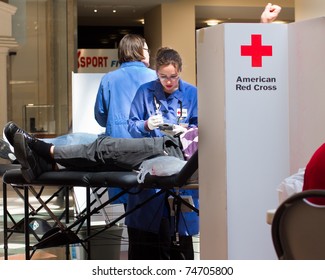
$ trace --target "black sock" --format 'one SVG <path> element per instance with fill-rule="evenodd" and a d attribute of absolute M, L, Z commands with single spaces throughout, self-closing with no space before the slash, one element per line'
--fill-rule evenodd
<path fill-rule="evenodd" d="M 50 150 L 52 145 L 53 147 L 53 144 L 44 142 L 44 141 L 37 139 L 36 141 L 32 141 L 28 144 L 30 148 L 40 156 L 50 162 L 52 162 L 55 160 L 51 157 Z"/>

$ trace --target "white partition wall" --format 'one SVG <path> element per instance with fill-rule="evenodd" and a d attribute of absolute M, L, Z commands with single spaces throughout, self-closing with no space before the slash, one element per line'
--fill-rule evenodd
<path fill-rule="evenodd" d="M 270 226 L 266 224 L 266 211 L 277 206 L 278 202 L 276 187 L 289 173 L 289 141 L 287 47 L 287 25 L 247 24 L 224 24 L 219 26 L 202 29 L 197 32 L 197 69 L 198 73 L 200 148 L 199 160 L 200 174 L 200 214 L 201 220 L 200 229 L 201 259 L 276 259 L 270 232 Z"/>
<path fill-rule="evenodd" d="M 98 90 L 100 83 L 101 79 L 105 73 L 72 73 L 72 113 L 73 117 L 72 120 L 73 132 L 85 132 L 89 133 L 100 134 L 105 132 L 105 128 L 100 126 L 95 119 L 94 114 L 94 107 Z"/>
<path fill-rule="evenodd" d="M 291 173 L 297 172 L 298 168 L 303 167 L 307 164 L 311 156 L 320 145 L 325 142 L 325 39 L 325 17 L 322 17 L 289 24 L 288 32 L 289 54 L 290 112 L 290 160 Z"/>

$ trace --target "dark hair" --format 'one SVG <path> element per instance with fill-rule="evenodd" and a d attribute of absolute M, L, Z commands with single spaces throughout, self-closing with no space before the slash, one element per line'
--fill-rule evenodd
<path fill-rule="evenodd" d="M 142 36 L 134 34 L 126 34 L 121 40 L 119 44 L 118 51 L 118 57 L 119 63 L 134 61 L 141 61 L 145 58 L 143 52 L 144 45 L 146 42 L 144 38 Z"/>
<path fill-rule="evenodd" d="M 163 47 L 157 50 L 155 65 L 157 71 L 162 66 L 166 66 L 172 64 L 177 70 L 181 72 L 182 70 L 182 60 L 179 54 L 176 50 L 167 47 Z"/>

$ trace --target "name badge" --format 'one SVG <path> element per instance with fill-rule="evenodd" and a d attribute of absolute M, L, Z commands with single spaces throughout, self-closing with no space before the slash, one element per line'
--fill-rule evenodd
<path fill-rule="evenodd" d="M 185 108 L 182 109 L 182 113 L 180 108 L 177 108 L 177 116 L 179 117 L 186 118 L 187 116 L 187 109 Z"/>

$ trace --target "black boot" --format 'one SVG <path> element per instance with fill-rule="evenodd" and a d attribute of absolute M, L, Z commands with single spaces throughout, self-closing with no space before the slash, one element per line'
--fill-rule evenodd
<path fill-rule="evenodd" d="M 5 138 L 6 136 L 7 142 L 9 142 L 14 148 L 14 140 L 15 134 L 19 133 L 23 135 L 27 144 L 28 144 L 29 148 L 30 148 L 40 156 L 44 158 L 48 161 L 52 161 L 50 154 L 50 149 L 52 145 L 51 143 L 47 143 L 37 138 L 25 131 L 21 128 L 17 126 L 14 122 L 8 122 L 5 126 L 3 133 Z"/>
<path fill-rule="evenodd" d="M 7 141 L 12 146 L 14 146 L 14 137 L 16 133 L 17 132 L 18 132 L 24 135 L 27 140 L 27 143 L 38 140 L 36 138 L 22 129 L 23 128 L 18 127 L 15 123 L 11 121 L 6 124 L 3 130 L 3 134 Z"/>
<path fill-rule="evenodd" d="M 16 132 L 14 136 L 14 144 L 15 154 L 18 161 L 21 165 L 21 171 L 24 178 L 28 183 L 32 182 L 43 173 L 49 171 L 53 170 L 53 164 L 37 154 L 30 148 L 27 142 L 28 141 L 25 135 L 21 133 Z"/>

